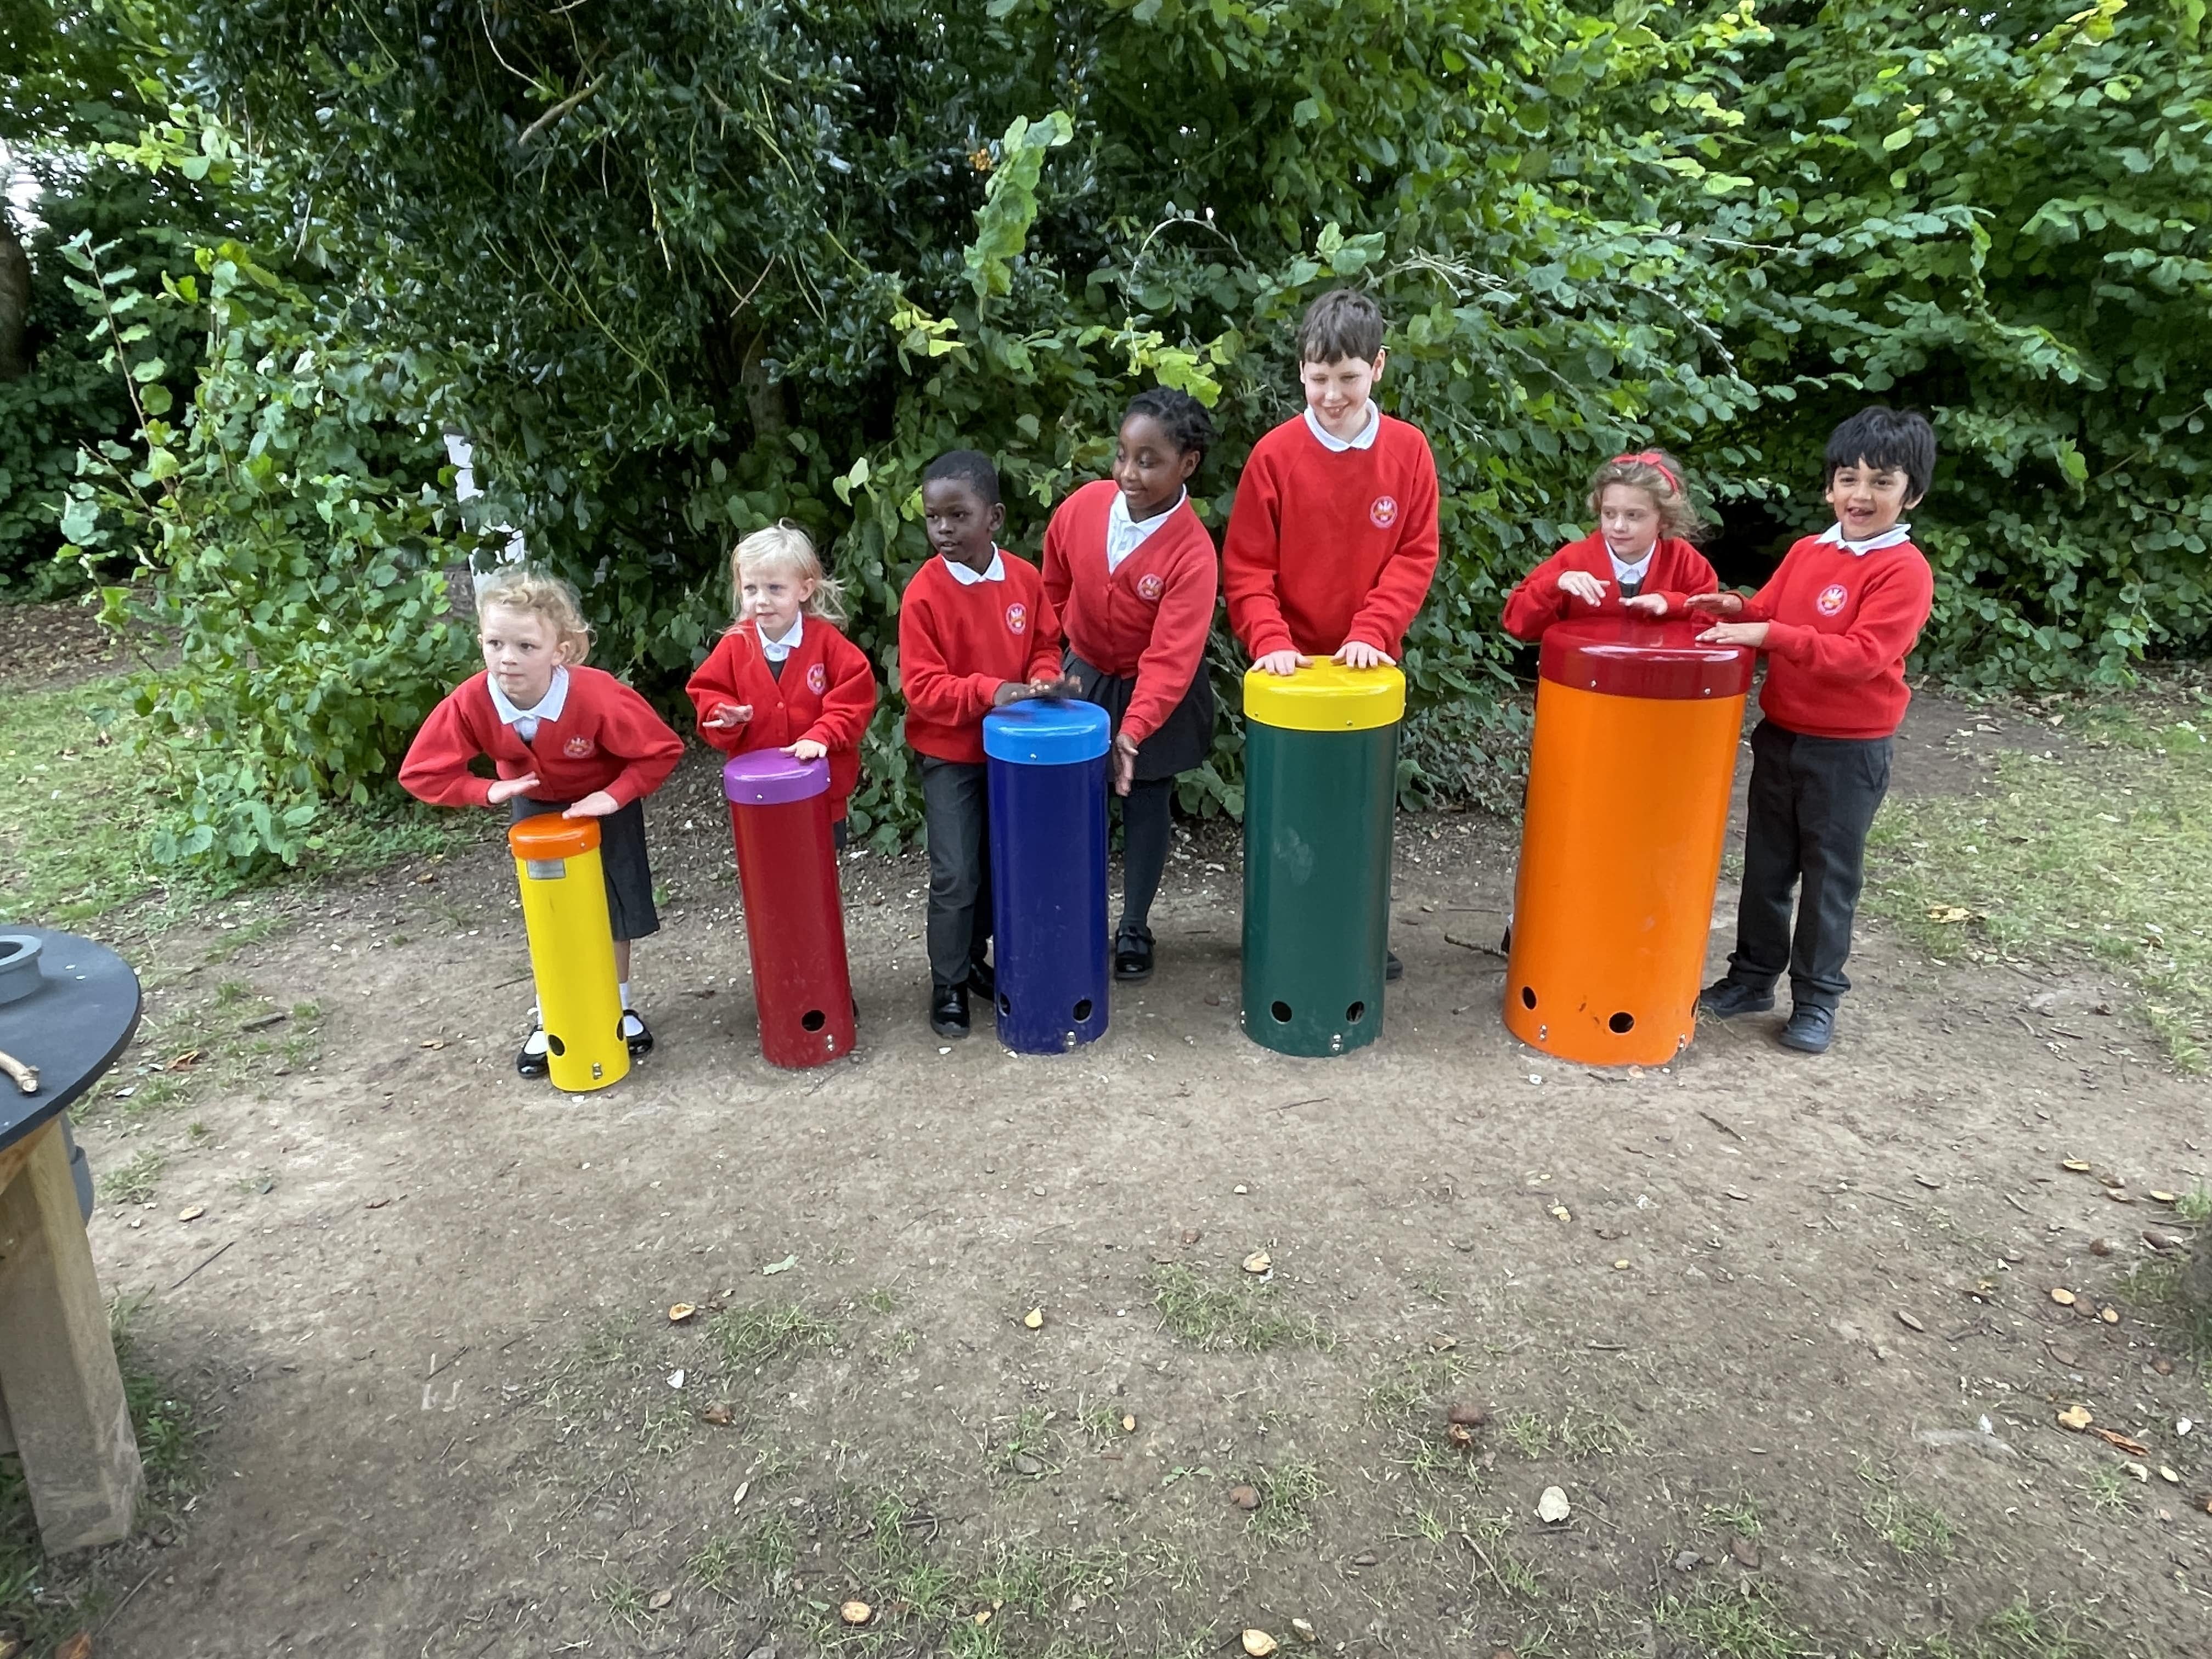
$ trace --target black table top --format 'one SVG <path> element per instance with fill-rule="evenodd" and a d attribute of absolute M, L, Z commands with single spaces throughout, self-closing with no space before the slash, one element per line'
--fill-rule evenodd
<path fill-rule="evenodd" d="M 40 1071 L 40 1089 L 37 1095 L 22 1095 L 13 1080 L 0 1073 L 0 1148 L 21 1140 L 70 1105 L 90 1088 L 116 1060 L 136 1030 L 141 1006 L 140 987 L 132 969 L 115 951 L 78 936 L 52 930 L 0 923 L 0 933 L 26 933 L 40 940 L 40 986 L 25 997 L 0 1005 L 0 1049 Z"/>

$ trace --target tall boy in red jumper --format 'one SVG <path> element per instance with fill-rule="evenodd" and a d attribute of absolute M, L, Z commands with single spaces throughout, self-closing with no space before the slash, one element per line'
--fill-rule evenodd
<path fill-rule="evenodd" d="M 986 959 L 992 935 L 988 773 L 981 724 L 989 710 L 1029 696 L 1063 695 L 1060 630 L 1036 567 L 1000 549 L 994 538 L 1006 520 L 996 469 L 979 451 L 955 450 L 940 456 L 924 471 L 921 492 L 926 531 L 933 552 L 905 586 L 899 612 L 900 683 L 907 704 L 905 740 L 920 753 L 930 879 L 925 933 L 932 979 L 929 1020 L 939 1036 L 963 1038 L 969 1031 L 968 991 L 992 999 L 994 976 Z"/>
<path fill-rule="evenodd" d="M 1932 609 L 1932 571 L 1900 519 L 1929 489 L 1937 447 L 1925 417 L 1874 405 L 1839 424 L 1826 445 L 1827 499 L 1838 517 L 1828 532 L 1797 541 L 1758 595 L 1723 592 L 1690 597 L 1688 606 L 1722 617 L 1701 639 L 1764 649 L 1768 661 L 1753 750 L 1737 944 L 1728 974 L 1703 994 L 1703 1006 L 1721 1018 L 1772 1008 L 1774 983 L 1787 967 L 1794 1005 L 1779 1041 L 1802 1053 L 1824 1053 L 1832 1042 L 1863 870 L 1865 837 L 1888 785 L 1893 736 L 1910 701 L 1904 664 Z M 1793 933 L 1791 892 L 1801 884 Z"/>
<path fill-rule="evenodd" d="M 1266 434 L 1253 448 L 1239 481 L 1224 543 L 1222 581 L 1231 629 L 1261 672 L 1287 676 L 1322 656 L 1355 670 L 1395 664 L 1404 635 L 1424 601 L 1439 556 L 1437 476 L 1426 437 L 1418 428 L 1381 413 L 1371 395 L 1385 368 L 1384 319 L 1374 300 L 1363 293 L 1340 289 L 1322 295 L 1306 310 L 1297 339 L 1305 410 Z M 1388 957 L 1388 977 L 1398 979 L 1403 969 L 1394 952 Z"/>

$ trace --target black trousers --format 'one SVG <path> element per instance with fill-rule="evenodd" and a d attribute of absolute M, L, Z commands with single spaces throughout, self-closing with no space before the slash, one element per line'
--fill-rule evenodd
<path fill-rule="evenodd" d="M 1149 912 L 1160 886 L 1170 847 L 1175 777 L 1134 781 L 1129 794 L 1121 799 L 1124 832 L 1123 910 L 1117 931 L 1149 932 Z"/>
<path fill-rule="evenodd" d="M 1766 719 L 1754 730 L 1737 947 L 1730 957 L 1729 978 L 1758 989 L 1770 988 L 1787 969 L 1796 1003 L 1834 1008 L 1850 985 L 1844 971 L 1863 878 L 1867 831 L 1887 791 L 1891 769 L 1892 738 L 1828 738 L 1796 733 Z M 1792 931 L 1792 892 L 1797 899 Z"/>
<path fill-rule="evenodd" d="M 927 843 L 930 876 L 925 935 L 934 992 L 964 983 L 973 968 L 985 961 L 993 931 L 987 764 L 951 762 L 924 755 L 921 759 Z"/>

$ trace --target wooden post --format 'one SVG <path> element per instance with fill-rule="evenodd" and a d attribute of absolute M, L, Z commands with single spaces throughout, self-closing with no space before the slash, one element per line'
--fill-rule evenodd
<path fill-rule="evenodd" d="M 143 1476 L 104 1307 L 62 1137 L 52 1121 L 0 1157 L 12 1165 L 0 1194 L 0 1388 L 46 1549 L 52 1554 L 121 1540 L 130 1534 Z"/>

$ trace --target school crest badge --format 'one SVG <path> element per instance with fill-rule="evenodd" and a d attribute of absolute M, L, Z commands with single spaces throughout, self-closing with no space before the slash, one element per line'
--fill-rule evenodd
<path fill-rule="evenodd" d="M 1376 497 L 1370 506 L 1370 522 L 1379 528 L 1387 528 L 1395 523 L 1399 513 L 1399 505 L 1393 495 L 1385 495 Z"/>
<path fill-rule="evenodd" d="M 1140 578 L 1137 585 L 1137 591 L 1140 597 L 1149 602 L 1157 602 L 1162 596 L 1164 586 L 1163 579 L 1156 574 L 1147 574 Z"/>
<path fill-rule="evenodd" d="M 1005 614 L 1006 623 L 1010 631 L 1017 635 L 1025 633 L 1029 619 L 1026 605 L 1018 603 L 1007 605 Z"/>
<path fill-rule="evenodd" d="M 563 744 L 563 754 L 568 757 L 578 759 L 588 757 L 595 752 L 595 744 L 589 736 L 580 733 L 568 736 Z"/>
<path fill-rule="evenodd" d="M 827 681 L 826 666 L 818 662 L 810 666 L 806 678 L 808 688 L 814 695 L 820 696 L 826 690 Z"/>
<path fill-rule="evenodd" d="M 1816 607 L 1822 615 L 1832 617 L 1838 613 L 1846 603 L 1849 596 L 1847 588 L 1840 583 L 1828 585 L 1818 595 L 1815 601 Z"/>

